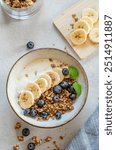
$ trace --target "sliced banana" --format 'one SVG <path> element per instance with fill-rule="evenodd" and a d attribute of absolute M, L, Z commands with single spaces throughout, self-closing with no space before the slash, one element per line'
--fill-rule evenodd
<path fill-rule="evenodd" d="M 74 24 L 74 28 L 75 30 L 78 29 L 84 29 L 87 33 L 88 34 L 90 30 L 90 28 L 88 22 L 84 20 L 80 20 Z"/>
<path fill-rule="evenodd" d="M 64 79 L 64 75 L 62 73 L 62 69 L 60 68 L 54 68 L 53 70 L 59 74 L 60 78 L 60 82 Z"/>
<path fill-rule="evenodd" d="M 34 96 L 34 99 L 38 99 L 41 95 L 41 90 L 37 83 L 29 83 L 26 87 L 26 89 L 32 92 Z"/>
<path fill-rule="evenodd" d="M 82 13 L 82 17 L 85 17 L 86 16 L 92 19 L 93 23 L 97 22 L 98 18 L 98 13 L 95 9 L 89 8 L 85 8 L 87 9 L 84 9 Z"/>
<path fill-rule="evenodd" d="M 70 34 L 70 39 L 72 43 L 73 44 L 77 46 L 77 45 L 81 45 L 82 44 L 86 41 L 87 37 L 87 34 L 85 30 L 83 29 L 78 29 L 74 31 Z"/>
<path fill-rule="evenodd" d="M 51 77 L 52 83 L 51 87 L 52 85 L 52 87 L 60 83 L 60 77 L 58 73 L 54 71 L 50 71 L 46 73 Z"/>
<path fill-rule="evenodd" d="M 19 100 L 17 101 L 19 101 L 19 105 L 24 109 L 29 108 L 34 104 L 34 96 L 32 92 L 26 90 L 26 91 L 21 92 L 19 96 Z"/>
<path fill-rule="evenodd" d="M 41 90 L 42 94 L 43 93 L 48 89 L 48 83 L 46 79 L 44 78 L 38 78 L 40 79 L 36 80 L 36 82 L 39 86 Z"/>
<path fill-rule="evenodd" d="M 94 28 L 90 31 L 89 36 L 90 40 L 94 43 L 99 43 L 99 29 L 98 28 Z"/>
<path fill-rule="evenodd" d="M 48 89 L 52 88 L 51 87 L 52 81 L 49 75 L 45 74 L 44 74 L 39 77 L 42 78 L 43 78 L 47 80 L 48 84 Z"/>
<path fill-rule="evenodd" d="M 81 19 L 86 21 L 87 21 L 87 22 L 89 25 L 90 29 L 94 28 L 93 27 L 93 22 L 91 18 L 86 16 L 85 16 Z"/>

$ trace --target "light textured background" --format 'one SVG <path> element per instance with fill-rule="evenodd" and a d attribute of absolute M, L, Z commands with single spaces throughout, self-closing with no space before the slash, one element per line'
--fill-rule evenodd
<path fill-rule="evenodd" d="M 6 81 L 8 73 L 11 67 L 16 60 L 21 56 L 28 51 L 25 46 L 28 41 L 32 40 L 35 44 L 35 48 L 46 47 L 53 47 L 61 49 L 64 49 L 65 45 L 67 48 L 69 53 L 73 55 L 75 58 L 79 60 L 78 56 L 76 55 L 68 44 L 63 38 L 53 25 L 52 23 L 54 18 L 59 15 L 63 11 L 68 8 L 72 5 L 79 1 L 77 0 L 43 0 L 43 5 L 39 13 L 34 16 L 28 20 L 23 21 L 19 21 L 11 19 L 5 14 L 3 12 L 0 7 L 0 150 L 11 150 L 13 145 L 19 143 L 16 139 L 16 133 L 14 129 L 14 124 L 20 120 L 14 113 L 10 107 L 7 100 L 6 95 Z M 28 126 L 31 130 L 32 135 L 37 135 L 42 138 L 48 135 L 53 137 L 57 142 L 63 150 L 64 150 L 66 146 L 78 130 L 78 129 L 82 127 L 90 115 L 95 109 L 98 102 L 98 74 L 99 76 L 98 69 L 98 64 L 99 60 L 98 51 L 95 52 L 95 53 L 85 60 L 81 61 L 80 62 L 84 67 L 88 77 L 89 81 L 89 93 L 86 105 L 80 114 L 71 122 L 64 126 L 54 129 L 41 129 L 32 127 L 24 123 L 23 126 Z M 53 144 L 49 143 L 40 146 L 38 150 L 46 150 L 48 145 L 50 150 L 54 148 Z M 60 134 L 61 135 L 66 136 L 62 142 L 59 138 Z M 24 150 L 25 143 L 22 144 L 22 150 Z M 30 137 L 26 138 L 28 143 Z"/>

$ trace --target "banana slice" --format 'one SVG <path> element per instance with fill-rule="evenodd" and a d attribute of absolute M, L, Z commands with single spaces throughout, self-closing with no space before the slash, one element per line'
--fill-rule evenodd
<path fill-rule="evenodd" d="M 58 73 L 54 71 L 50 71 L 46 73 L 50 76 L 50 77 L 52 81 L 52 85 L 51 86 L 53 87 L 58 84 L 60 83 L 60 77 Z"/>
<path fill-rule="evenodd" d="M 34 99 L 38 99 L 41 95 L 41 90 L 37 83 L 29 83 L 26 88 L 28 90 L 32 92 L 34 96 Z"/>
<path fill-rule="evenodd" d="M 32 92 L 26 90 L 26 91 L 21 92 L 19 96 L 19 100 L 17 101 L 19 101 L 19 105 L 24 109 L 29 108 L 34 104 L 34 96 Z"/>
<path fill-rule="evenodd" d="M 45 74 L 44 74 L 39 77 L 42 78 L 43 78 L 47 80 L 48 84 L 48 89 L 52 88 L 51 87 L 52 81 L 49 75 Z"/>
<path fill-rule="evenodd" d="M 90 31 L 89 36 L 90 40 L 94 43 L 99 43 L 99 29 L 98 28 L 94 28 Z"/>
<path fill-rule="evenodd" d="M 93 27 L 93 22 L 91 18 L 86 16 L 85 16 L 81 19 L 86 21 L 87 21 L 87 22 L 89 25 L 90 29 L 94 28 Z"/>
<path fill-rule="evenodd" d="M 43 93 L 48 89 L 48 83 L 46 79 L 44 78 L 38 78 L 40 79 L 36 80 L 36 82 L 39 86 L 41 90 L 42 94 Z"/>
<path fill-rule="evenodd" d="M 87 33 L 88 34 L 90 30 L 90 28 L 88 22 L 84 20 L 80 20 L 74 24 L 74 28 L 75 30 L 78 29 L 84 29 Z"/>
<path fill-rule="evenodd" d="M 82 17 L 85 17 L 86 16 L 92 19 L 93 23 L 97 22 L 98 18 L 98 13 L 95 9 L 89 8 L 85 8 L 87 9 L 84 9 L 82 13 Z"/>
<path fill-rule="evenodd" d="M 77 45 L 81 45 L 82 44 L 86 41 L 87 37 L 87 34 L 85 30 L 83 29 L 77 29 L 77 30 L 72 32 L 70 35 L 70 39 L 72 43 L 73 44 L 77 46 Z"/>
<path fill-rule="evenodd" d="M 54 68 L 53 70 L 59 74 L 60 78 L 60 82 L 64 79 L 64 75 L 62 73 L 62 69 L 60 68 Z"/>

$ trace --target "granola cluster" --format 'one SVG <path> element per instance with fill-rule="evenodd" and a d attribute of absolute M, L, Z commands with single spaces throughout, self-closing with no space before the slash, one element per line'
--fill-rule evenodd
<path fill-rule="evenodd" d="M 35 0 L 5 0 L 5 3 L 11 7 L 16 8 L 26 8 L 32 5 L 37 1 Z"/>
<path fill-rule="evenodd" d="M 57 94 L 54 94 L 53 89 L 54 88 L 52 88 L 48 90 L 42 94 L 41 99 L 44 99 L 45 101 L 45 103 L 43 107 L 41 108 L 38 107 L 37 103 L 34 104 L 34 106 L 32 106 L 32 109 L 36 110 L 38 115 L 37 116 L 38 120 L 49 120 L 49 118 L 55 119 L 53 118 L 55 118 L 55 114 L 58 112 L 60 112 L 62 114 L 67 113 L 65 112 L 72 111 L 74 109 L 73 105 L 73 101 L 69 98 L 70 92 L 64 89 L 60 95 L 60 101 L 58 102 L 53 102 L 53 99 L 52 98 Z M 48 116 L 46 118 L 42 118 L 39 114 L 42 112 L 47 112 Z"/>

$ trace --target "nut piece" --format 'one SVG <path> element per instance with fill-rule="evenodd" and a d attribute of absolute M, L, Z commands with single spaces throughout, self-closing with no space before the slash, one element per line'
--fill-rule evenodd
<path fill-rule="evenodd" d="M 17 130 L 21 128 L 21 123 L 19 122 L 17 122 L 15 126 L 16 131 Z"/>
<path fill-rule="evenodd" d="M 52 137 L 48 136 L 45 138 L 45 142 L 48 142 L 52 140 Z"/>
<path fill-rule="evenodd" d="M 13 150 L 19 150 L 19 145 L 15 145 L 14 147 L 13 145 Z"/>
<path fill-rule="evenodd" d="M 24 137 L 22 136 L 17 136 L 18 141 L 24 141 Z"/>
<path fill-rule="evenodd" d="M 38 145 L 42 144 L 42 139 L 38 139 L 37 136 L 33 136 L 32 138 L 33 142 L 37 145 L 40 144 Z"/>

